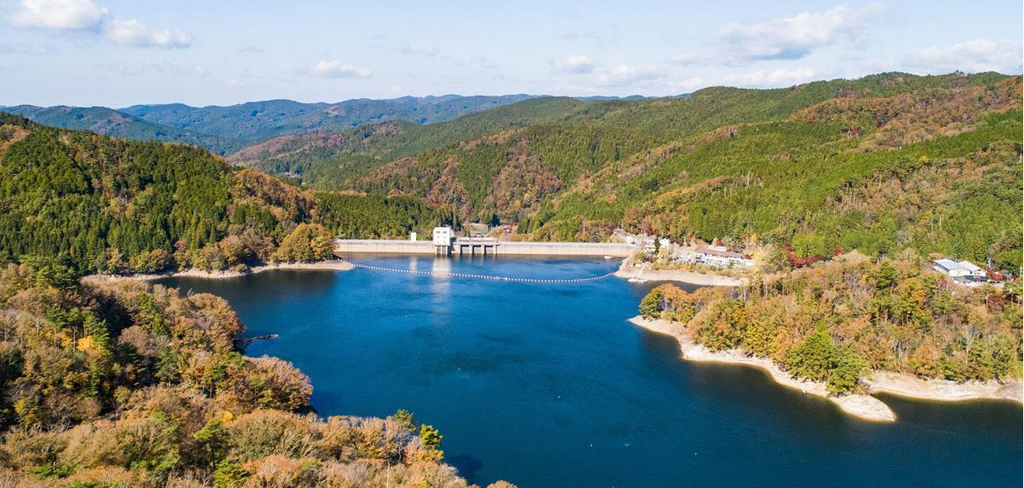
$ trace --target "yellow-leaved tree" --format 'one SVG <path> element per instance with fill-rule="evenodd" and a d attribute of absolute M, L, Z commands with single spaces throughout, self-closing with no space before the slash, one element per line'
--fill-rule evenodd
<path fill-rule="evenodd" d="M 296 262 L 309 262 L 326 260 L 332 256 L 333 248 L 333 239 L 331 234 L 324 226 L 317 224 L 308 224 L 304 223 L 298 225 L 289 235 L 284 238 L 274 257 L 275 261 Z"/>

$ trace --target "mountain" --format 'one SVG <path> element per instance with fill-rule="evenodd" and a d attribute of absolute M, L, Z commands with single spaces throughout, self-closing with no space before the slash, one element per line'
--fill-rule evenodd
<path fill-rule="evenodd" d="M 581 101 L 565 97 L 543 97 L 529 100 L 467 115 L 449 122 L 420 125 L 399 121 L 372 124 L 345 131 L 320 131 L 298 135 L 283 136 L 245 148 L 229 156 L 230 161 L 255 169 L 298 179 L 303 182 L 321 188 L 336 186 L 346 177 L 380 166 L 382 161 L 395 159 L 429 149 L 497 132 L 555 120 L 583 105 Z"/>
<path fill-rule="evenodd" d="M 202 146 L 218 154 L 225 154 L 278 137 L 324 131 L 347 131 L 359 126 L 390 121 L 406 121 L 415 124 L 428 124 L 450 120 L 461 116 L 539 97 L 531 95 L 520 94 L 497 96 L 465 96 L 453 95 L 418 97 L 405 97 L 381 100 L 357 99 L 334 103 L 302 103 L 289 100 L 274 100 L 251 102 L 229 106 L 194 107 L 182 104 L 138 105 L 116 110 L 104 107 L 42 107 L 27 105 L 3 108 L 7 112 L 19 114 L 39 123 L 76 130 L 86 130 L 102 134 L 138 140 L 155 140 Z M 581 101 L 610 100 L 618 97 L 584 97 Z M 626 99 L 643 99 L 635 95 Z"/>
<path fill-rule="evenodd" d="M 851 96 L 867 97 L 888 96 L 910 92 L 941 83 L 950 77 L 921 77 L 892 72 L 862 79 L 811 83 L 786 89 L 754 90 L 723 87 L 708 88 L 684 97 L 631 100 L 618 99 L 586 101 L 568 98 L 548 98 L 523 102 L 411 130 L 401 130 L 401 139 L 373 138 L 361 142 L 357 148 L 342 144 L 313 145 L 308 152 L 302 149 L 299 142 L 285 144 L 288 139 L 277 140 L 266 146 L 252 146 L 229 156 L 230 160 L 253 168 L 299 177 L 303 183 L 323 188 L 344 187 L 353 167 L 370 168 L 427 150 L 465 141 L 512 128 L 560 127 L 605 132 L 621 139 L 627 131 L 642 135 L 651 141 L 648 147 L 731 124 L 783 119 L 798 110 L 830 99 Z M 322 134 L 318 137 L 335 141 L 360 139 L 357 134 L 378 132 L 371 127 L 349 131 L 341 137 Z M 982 74 L 971 78 L 977 81 L 1000 76 Z M 593 132 L 580 137 L 600 137 Z M 553 144 L 570 141 L 551 140 Z"/>
<path fill-rule="evenodd" d="M 84 130 L 112 136 L 140 140 L 157 140 L 209 147 L 218 147 L 222 144 L 219 138 L 147 121 L 119 111 L 103 107 L 71 107 L 67 106 L 41 107 L 29 105 L 21 105 L 12 107 L 6 107 L 1 110 L 20 115 L 42 124 L 77 130 Z"/>
<path fill-rule="evenodd" d="M 303 103 L 287 100 L 275 100 L 252 102 L 229 106 L 192 107 L 184 104 L 138 105 L 118 110 L 102 107 L 43 107 L 24 105 L 2 108 L 7 112 L 19 114 L 41 124 L 76 130 L 86 130 L 107 135 L 145 141 L 154 140 L 202 146 L 218 154 L 224 154 L 279 136 L 323 130 L 345 130 L 371 123 L 396 120 L 425 124 L 452 119 L 467 114 L 534 98 L 529 95 L 479 96 L 447 96 L 407 97 L 385 100 L 357 99 L 334 103 Z"/>
<path fill-rule="evenodd" d="M 430 207 L 411 197 L 388 198 L 306 191 L 260 172 L 234 167 L 203 149 L 180 145 L 117 139 L 82 131 L 70 131 L 37 124 L 22 117 L 0 112 L 0 262 L 23 261 L 34 256 L 60 256 L 68 267 L 85 272 L 152 272 L 171 268 L 240 269 L 269 260 L 296 230 L 313 223 L 333 235 L 356 237 L 405 237 L 410 230 L 423 230 L 451 219 L 449 211 Z"/>
<path fill-rule="evenodd" d="M 315 187 L 385 195 L 406 194 L 452 210 L 462 219 L 515 224 L 534 239 L 601 240 L 617 226 L 685 241 L 691 238 L 734 241 L 761 239 L 792 246 L 798 256 L 829 255 L 835 248 L 858 249 L 869 255 L 914 248 L 923 254 L 940 253 L 1019 270 L 1021 249 L 1021 77 L 993 74 L 926 76 L 886 73 L 858 79 L 815 82 L 783 89 L 753 90 L 719 87 L 697 91 L 688 98 L 580 102 L 572 99 L 536 99 L 427 126 L 369 126 L 345 133 L 279 141 L 231 155 L 231 160 L 259 169 L 290 174 Z"/>
<path fill-rule="evenodd" d="M 232 138 L 242 143 L 258 142 L 282 135 L 304 133 L 319 130 L 335 130 L 348 129 L 370 123 L 394 120 L 402 120 L 423 124 L 447 120 L 463 115 L 533 98 L 529 95 L 483 96 L 446 95 L 438 97 L 404 97 L 386 100 L 357 99 L 334 103 L 303 103 L 287 100 L 275 100 L 252 102 L 229 106 L 192 107 L 180 104 L 160 105 L 139 105 L 121 109 L 127 114 L 155 123 L 216 136 Z"/>

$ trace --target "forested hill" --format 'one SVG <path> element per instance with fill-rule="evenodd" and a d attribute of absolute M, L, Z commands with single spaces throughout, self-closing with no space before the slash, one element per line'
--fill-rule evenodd
<path fill-rule="evenodd" d="M 175 267 L 210 269 L 240 268 L 272 259 L 305 260 L 323 256 L 332 235 L 355 237 L 404 237 L 408 232 L 451 221 L 450 212 L 425 205 L 413 197 L 365 197 L 324 192 L 312 193 L 259 172 L 231 167 L 222 159 L 196 147 L 156 142 L 140 142 L 44 126 L 15 115 L 0 113 L 0 262 L 25 262 L 37 257 L 54 257 L 79 272 L 153 272 Z M 321 246 L 317 252 L 311 251 L 310 242 Z"/>
<path fill-rule="evenodd" d="M 529 95 L 479 96 L 445 95 L 438 97 L 404 97 L 393 99 L 356 99 L 335 103 L 304 103 L 287 100 L 268 100 L 228 106 L 191 107 L 183 104 L 155 105 L 139 105 L 121 109 L 126 113 L 154 123 L 190 130 L 221 137 L 232 138 L 242 143 L 253 143 L 281 135 L 304 133 L 316 130 L 339 130 L 382 121 L 400 120 L 423 124 L 449 120 L 463 115 L 533 98 Z"/>
<path fill-rule="evenodd" d="M 42 124 L 75 130 L 84 130 L 112 136 L 140 140 L 155 140 L 187 144 L 213 148 L 221 147 L 225 144 L 216 136 L 202 134 L 141 119 L 123 112 L 103 107 L 72 107 L 66 106 L 42 107 L 27 105 L 1 108 L 3 111 L 20 115 Z"/>
<path fill-rule="evenodd" d="M 589 102 L 532 100 L 426 127 L 370 126 L 346 133 L 278 141 L 237 153 L 231 159 L 256 168 L 289 174 L 317 187 L 415 196 L 431 204 L 450 207 L 463 219 L 517 224 L 520 231 L 538 239 L 601 240 L 616 226 L 682 240 L 693 238 L 739 241 L 754 238 L 792 246 L 797 255 L 830 255 L 837 246 L 873 255 L 911 247 L 924 254 L 936 252 L 1019 270 L 1021 250 L 1021 77 L 991 73 L 932 76 L 886 73 L 858 79 L 815 82 L 784 89 L 752 90 L 719 87 L 700 90 L 687 99 L 622 100 Z M 478 120 L 490 120 L 495 130 L 481 131 Z"/>
<path fill-rule="evenodd" d="M 24 105 L 2 108 L 6 112 L 20 114 L 36 122 L 63 128 L 96 132 L 102 134 L 145 141 L 154 140 L 199 145 L 221 155 L 281 135 L 300 134 L 322 130 L 347 130 L 361 125 L 392 120 L 423 124 L 448 120 L 471 113 L 498 107 L 537 97 L 521 94 L 494 96 L 463 96 L 455 95 L 416 97 L 377 100 L 356 99 L 333 103 L 304 103 L 287 100 L 267 100 L 227 106 L 194 107 L 182 104 L 137 105 L 117 110 L 104 107 L 71 107 L 65 106 L 43 107 Z"/>
<path fill-rule="evenodd" d="M 459 141 L 476 138 L 505 130 L 522 128 L 537 124 L 555 122 L 586 103 L 567 97 L 543 97 L 464 116 L 449 122 L 421 125 L 398 121 L 371 124 L 346 131 L 318 131 L 306 134 L 282 136 L 243 149 L 229 156 L 229 160 L 237 164 L 274 174 L 292 177 L 312 186 L 323 188 L 339 187 L 345 178 L 380 167 L 383 161 L 388 161 Z"/>

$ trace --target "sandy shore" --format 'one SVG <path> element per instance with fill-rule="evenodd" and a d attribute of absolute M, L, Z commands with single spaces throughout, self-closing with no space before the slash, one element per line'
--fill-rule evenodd
<path fill-rule="evenodd" d="M 692 341 L 683 329 L 683 324 L 661 320 L 649 320 L 634 316 L 629 322 L 645 329 L 675 337 L 680 343 L 683 358 L 690 361 L 713 362 L 748 365 L 764 370 L 779 384 L 810 394 L 825 398 L 839 406 L 844 412 L 869 421 L 891 422 L 896 420 L 895 413 L 881 401 L 869 395 L 860 394 L 839 396 L 828 394 L 824 383 L 798 379 L 784 371 L 768 359 L 753 357 L 736 350 L 715 352 L 709 350 L 703 346 Z"/>
<path fill-rule="evenodd" d="M 952 381 L 936 379 L 925 379 L 911 375 L 889 372 L 876 371 L 861 380 L 872 393 L 884 393 L 918 399 L 937 401 L 1000 400 L 1006 400 L 1024 403 L 1024 383 L 1020 380 L 982 382 L 978 381 L 958 383 Z"/>
<path fill-rule="evenodd" d="M 673 281 L 705 286 L 726 286 L 733 287 L 743 285 L 746 281 L 745 279 L 732 277 L 700 273 L 682 270 L 652 270 L 648 269 L 641 272 L 641 267 L 630 266 L 624 263 L 614 275 L 618 277 L 627 279 L 637 277 L 651 281 Z"/>
<path fill-rule="evenodd" d="M 937 379 L 924 379 L 913 375 L 893 372 L 875 371 L 862 378 L 862 382 L 870 394 L 836 396 L 828 394 L 823 383 L 794 378 L 768 359 L 753 357 L 737 350 L 714 352 L 693 342 L 685 331 L 683 324 L 661 320 L 648 320 L 635 316 L 630 322 L 645 329 L 675 337 L 680 343 L 683 356 L 686 360 L 750 365 L 765 370 L 777 383 L 829 399 L 846 412 L 864 419 L 876 421 L 894 421 L 896 417 L 892 410 L 880 400 L 870 395 L 878 392 L 922 400 L 937 401 L 1002 400 L 1024 403 L 1024 383 L 1020 380 L 979 382 L 975 381 L 960 383 Z"/>
<path fill-rule="evenodd" d="M 344 260 L 331 260 L 312 263 L 274 263 L 253 267 L 243 272 L 231 271 L 209 271 L 193 269 L 157 274 L 139 274 L 122 276 L 102 275 L 92 275 L 86 278 L 92 279 L 117 278 L 144 280 L 153 280 L 170 277 L 194 277 L 210 279 L 216 279 L 233 278 L 271 270 L 284 269 L 311 270 L 326 270 L 347 271 L 353 269 L 354 265 Z"/>

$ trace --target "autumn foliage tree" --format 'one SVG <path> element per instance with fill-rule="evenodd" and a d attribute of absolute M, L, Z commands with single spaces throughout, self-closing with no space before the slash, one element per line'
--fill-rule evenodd
<path fill-rule="evenodd" d="M 310 262 L 326 260 L 332 257 L 333 249 L 333 237 L 327 229 L 318 224 L 303 224 L 298 225 L 283 241 L 274 256 L 276 260 L 288 262 Z"/>
<path fill-rule="evenodd" d="M 770 279 L 756 279 L 740 290 L 703 288 L 689 294 L 672 285 L 661 285 L 641 300 L 640 311 L 644 317 L 681 321 L 695 340 L 712 350 L 740 349 L 773 360 L 795 375 L 824 382 L 831 392 L 841 394 L 855 390 L 861 375 L 872 369 L 910 373 L 929 378 L 943 378 L 957 381 L 1020 378 L 1022 374 L 1021 302 L 1015 286 L 968 288 L 945 282 L 911 251 L 876 263 L 856 253 Z"/>

